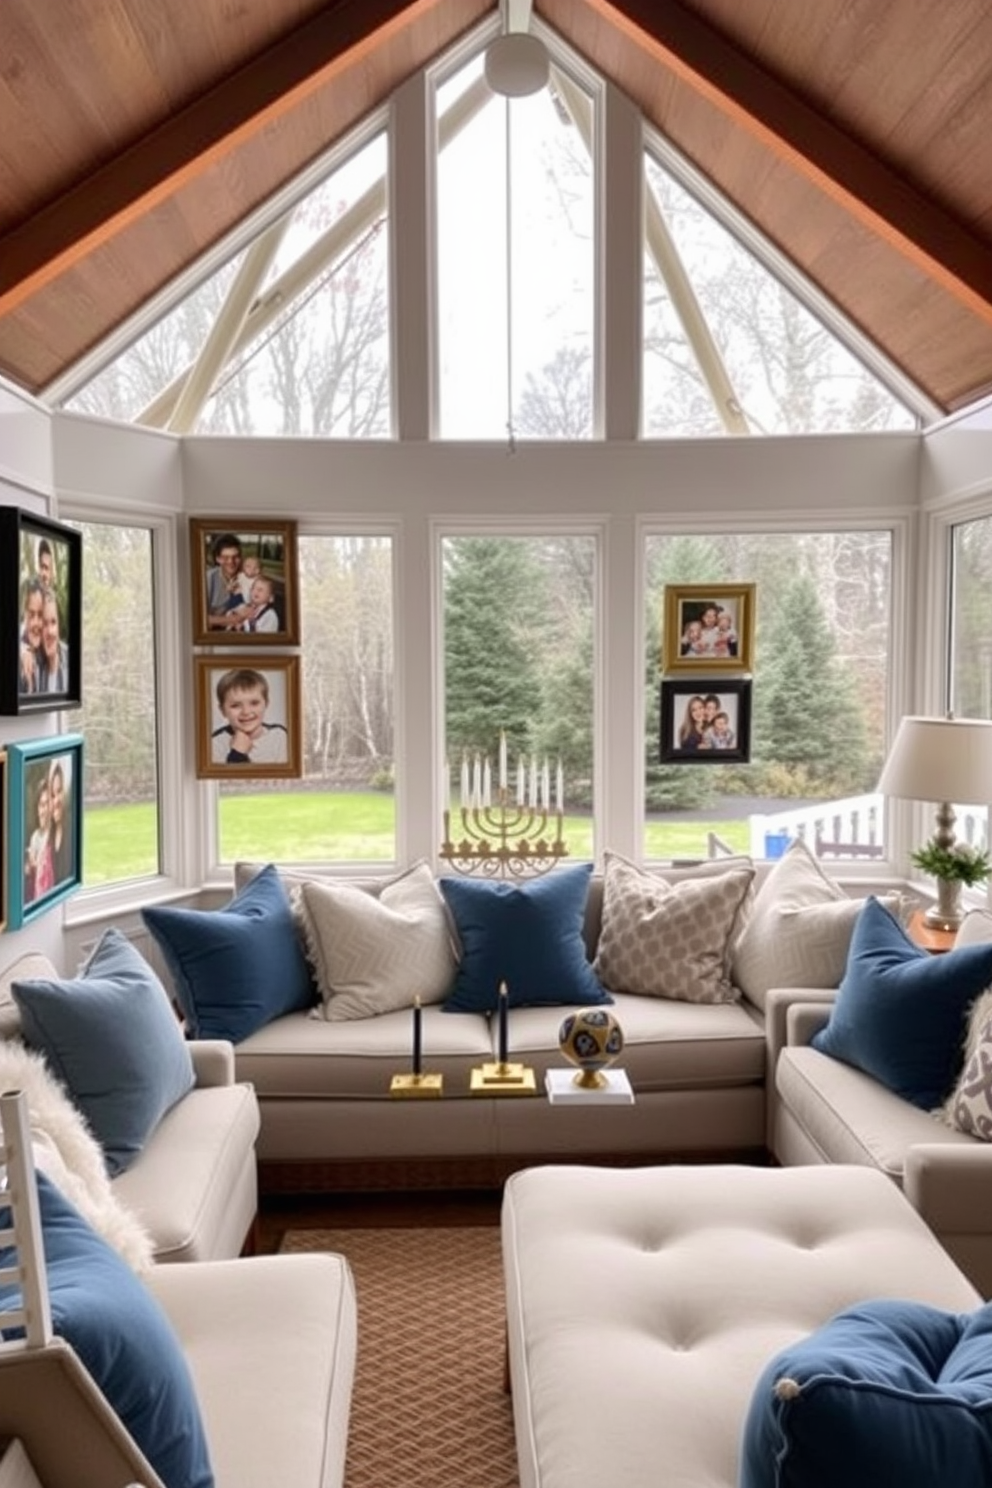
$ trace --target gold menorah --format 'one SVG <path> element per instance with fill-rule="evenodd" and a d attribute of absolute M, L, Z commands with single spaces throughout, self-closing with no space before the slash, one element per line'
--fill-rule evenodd
<path fill-rule="evenodd" d="M 444 835 L 439 854 L 457 873 L 497 878 L 535 876 L 548 871 L 569 852 L 563 838 L 563 817 L 561 812 L 508 801 L 506 791 L 498 790 L 491 806 L 461 807 L 456 814 L 456 822 L 459 818 L 461 835 L 457 841 L 451 838 L 451 810 L 443 811 Z"/>

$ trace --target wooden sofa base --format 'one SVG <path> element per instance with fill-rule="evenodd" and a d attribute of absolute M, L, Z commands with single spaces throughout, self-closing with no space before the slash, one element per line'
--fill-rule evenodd
<path fill-rule="evenodd" d="M 649 1153 L 603 1153 L 571 1155 L 533 1153 L 529 1155 L 309 1161 L 259 1161 L 259 1191 L 261 1196 L 361 1192 L 448 1191 L 499 1190 L 513 1171 L 551 1163 L 562 1165 L 592 1164 L 607 1167 L 639 1167 L 684 1163 L 709 1164 L 730 1162 L 764 1166 L 774 1162 L 765 1148 Z"/>

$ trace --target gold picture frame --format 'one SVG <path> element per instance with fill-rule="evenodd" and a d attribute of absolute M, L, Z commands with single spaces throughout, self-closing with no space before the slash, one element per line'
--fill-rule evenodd
<path fill-rule="evenodd" d="M 756 585 L 752 583 L 665 585 L 662 624 L 662 669 L 664 673 L 750 673 L 753 668 Z"/>
<path fill-rule="evenodd" d="M 193 610 L 193 644 L 199 646 L 290 646 L 299 645 L 298 554 L 296 522 L 254 517 L 190 518 L 191 587 Z"/>
<path fill-rule="evenodd" d="M 211 779 L 254 779 L 299 778 L 302 773 L 302 725 L 299 657 L 293 656 L 215 654 L 194 657 L 196 684 L 197 777 Z"/>

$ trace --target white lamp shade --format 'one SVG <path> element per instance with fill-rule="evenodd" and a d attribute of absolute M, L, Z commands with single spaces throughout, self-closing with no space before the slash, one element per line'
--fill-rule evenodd
<path fill-rule="evenodd" d="M 493 40 L 485 50 L 484 69 L 486 81 L 493 92 L 510 97 L 526 96 L 537 92 L 547 85 L 549 74 L 549 57 L 543 42 L 537 37 L 525 32 L 508 32 Z"/>
<path fill-rule="evenodd" d="M 922 801 L 982 805 L 992 803 L 992 721 L 986 720 L 906 716 L 901 720 L 878 786 L 880 792 L 888 796 Z"/>

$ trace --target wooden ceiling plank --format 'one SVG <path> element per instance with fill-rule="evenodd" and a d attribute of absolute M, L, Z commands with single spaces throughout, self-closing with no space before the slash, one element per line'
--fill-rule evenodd
<path fill-rule="evenodd" d="M 668 68 L 791 163 L 987 323 L 992 324 L 992 247 L 933 199 L 925 196 L 879 158 L 817 111 L 700 18 L 674 2 L 659 7 L 650 0 L 586 0 L 590 9 L 618 27 L 635 45 L 647 49 L 659 64 Z"/>
<path fill-rule="evenodd" d="M 437 6 L 440 0 L 341 0 L 312 18 L 72 190 L 0 238 L 0 315 L 18 307 L 33 293 L 254 134 L 266 128 L 338 74 L 357 66 L 386 38 L 408 29 Z"/>

